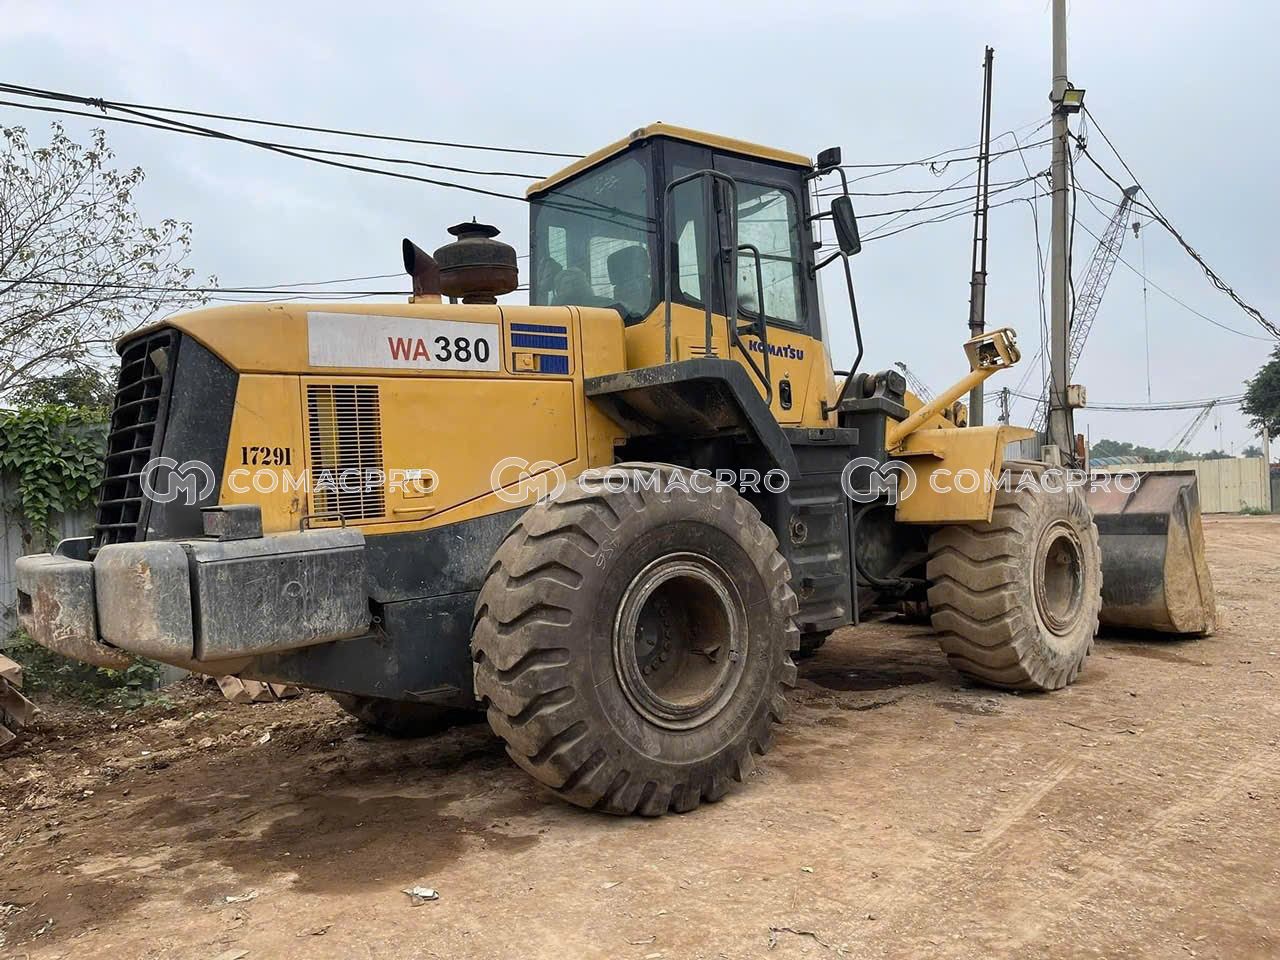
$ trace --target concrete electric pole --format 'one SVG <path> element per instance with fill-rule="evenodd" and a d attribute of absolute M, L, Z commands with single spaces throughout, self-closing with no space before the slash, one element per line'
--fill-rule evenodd
<path fill-rule="evenodd" d="M 974 216 L 975 220 L 972 253 L 969 334 L 971 338 L 981 335 L 985 329 L 985 293 L 987 274 L 990 151 L 993 48 L 988 45 L 985 50 L 982 118 L 980 128 L 977 191 Z M 982 426 L 984 421 L 984 395 L 983 384 L 979 383 L 971 390 L 969 400 L 969 425 Z"/>
<path fill-rule="evenodd" d="M 1051 323 L 1049 352 L 1052 387 L 1050 392 L 1047 442 L 1058 446 L 1065 457 L 1069 457 L 1074 449 L 1074 429 L 1072 413 L 1067 403 L 1069 340 L 1069 315 L 1068 134 L 1066 95 L 1069 86 L 1067 75 L 1066 0 L 1052 0 L 1052 85 L 1050 97 L 1052 110 L 1052 147 L 1051 170 L 1052 187 L 1051 258 Z"/>

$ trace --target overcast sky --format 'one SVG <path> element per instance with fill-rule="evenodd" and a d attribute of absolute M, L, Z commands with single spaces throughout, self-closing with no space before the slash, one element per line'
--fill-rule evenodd
<path fill-rule="evenodd" d="M 1050 14 L 1045 0 L 957 2 L 601 2 L 356 4 L 302 3 L 189 4 L 10 2 L 0 2 L 2 79 L 93 96 L 444 140 L 587 152 L 655 119 L 678 123 L 804 152 L 840 144 L 849 164 L 911 160 L 977 140 L 983 46 L 995 47 L 994 131 L 1030 130 L 1048 114 Z M 1271 2 L 1072 0 L 1069 22 L 1071 79 L 1159 207 L 1241 295 L 1280 323 L 1275 169 L 1278 6 Z M 141 165 L 149 176 L 138 198 L 149 218 L 173 216 L 194 222 L 193 266 L 227 285 L 278 284 L 395 272 L 402 235 L 431 250 L 446 239 L 444 227 L 472 216 L 495 223 L 520 252 L 527 251 L 527 216 L 521 203 L 320 167 L 246 147 L 104 123 L 121 166 Z M 972 221 L 962 217 L 868 244 L 854 268 L 871 369 L 903 359 L 936 390 L 963 373 Z M 1151 396 L 1159 402 L 1239 393 L 1269 351 L 1267 342 L 1223 332 L 1152 289 L 1149 293 Z M 1095 402 L 1145 401 L 1147 392 L 1142 282 L 1121 263 L 1114 274 L 1076 376 Z M 1039 347 L 1038 275 L 1030 204 L 1016 203 L 992 211 L 987 324 L 1014 326 L 1029 364 Z M 1203 314 L 1256 338 L 1262 330 L 1212 287 L 1169 236 L 1153 225 L 1144 242 L 1149 278 Z M 277 139 L 536 174 L 551 172 L 560 161 L 273 133 Z M 1195 413 L 1078 414 L 1078 430 L 1165 447 Z M 936 175 L 922 165 L 860 184 L 869 190 L 938 188 L 972 171 L 967 161 Z M 1237 409 L 1214 416 L 1190 447 L 1240 449 L 1253 440 Z M 843 285 L 831 270 L 825 293 L 836 361 L 847 361 L 853 352 Z M 1082 272 L 1106 218 L 1082 201 L 1074 261 Z M 26 125 L 40 141 L 48 117 L 0 107 L 0 123 Z M 1118 192 L 1083 159 L 1076 168 L 1081 185 L 1110 198 Z M 993 182 L 1025 175 L 1017 153 L 996 160 Z M 859 199 L 860 215 L 899 208 L 913 197 Z M 1091 152 L 1122 179 L 1123 171 L 1095 131 Z M 1120 256 L 1141 267 L 1144 244 L 1128 233 Z M 1024 154 L 1033 174 L 1048 167 L 1048 148 Z M 472 180 L 522 194 L 525 180 Z M 71 118 L 66 127 L 81 138 L 92 123 Z M 1048 202 L 1041 201 L 1041 237 L 1047 239 Z M 1030 417 L 1030 403 L 1020 403 L 1014 419 Z M 863 233 L 888 219 L 867 217 Z M 1021 380 L 1018 370 L 991 385 Z"/>

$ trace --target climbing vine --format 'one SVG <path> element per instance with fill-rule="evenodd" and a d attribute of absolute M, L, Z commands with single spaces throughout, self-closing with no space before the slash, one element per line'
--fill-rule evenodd
<path fill-rule="evenodd" d="M 0 412 L 0 471 L 17 482 L 17 500 L 7 506 L 19 513 L 28 548 L 47 549 L 53 547 L 55 515 L 78 511 L 92 503 L 101 478 L 105 425 L 105 414 L 99 409 L 47 404 Z"/>

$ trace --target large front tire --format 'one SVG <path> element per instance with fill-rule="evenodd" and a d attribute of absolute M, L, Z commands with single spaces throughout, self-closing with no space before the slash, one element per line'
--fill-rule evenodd
<path fill-rule="evenodd" d="M 595 470 L 569 485 L 561 495 L 527 510 L 500 546 L 478 598 L 472 645 L 477 695 L 485 701 L 490 724 L 518 765 L 571 803 L 618 814 L 684 812 L 707 800 L 716 800 L 751 771 L 754 756 L 768 751 L 797 673 L 789 654 L 798 647 L 797 601 L 775 537 L 754 508 L 725 486 L 698 492 L 708 479 L 673 466 L 628 464 L 609 470 L 610 484 Z M 659 483 L 634 483 L 641 474 Z"/>
<path fill-rule="evenodd" d="M 1091 650 L 1101 606 L 1101 556 L 1098 533 L 1081 489 L 1066 486 L 1061 471 L 1021 468 L 1012 474 L 1012 489 L 998 491 L 991 521 L 944 527 L 932 536 L 927 571 L 931 621 L 950 663 L 962 673 L 987 684 L 1008 689 L 1049 691 L 1073 683 Z"/>

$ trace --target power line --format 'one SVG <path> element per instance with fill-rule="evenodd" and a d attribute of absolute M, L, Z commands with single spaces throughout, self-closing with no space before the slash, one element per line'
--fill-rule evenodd
<path fill-rule="evenodd" d="M 240 137 L 226 132 L 192 125 L 119 107 L 115 108 L 157 122 L 145 123 L 124 117 L 102 116 L 61 108 L 43 107 L 0 100 L 0 105 L 60 114 L 83 116 L 115 122 L 150 127 L 168 132 L 226 140 L 256 147 L 294 158 L 353 171 L 424 183 L 494 197 L 524 201 L 523 196 L 495 191 L 475 186 L 349 163 L 301 152 L 313 148 L 296 148 L 289 145 Z"/>
<path fill-rule="evenodd" d="M 193 287 L 133 284 L 106 282 L 49 280 L 42 279 L 30 280 L 22 278 L 0 277 L 0 283 L 17 285 L 31 285 L 55 288 L 116 290 L 127 292 L 162 294 L 167 293 L 263 295 L 282 294 L 293 296 L 398 296 L 407 295 L 408 291 L 404 289 L 394 290 L 286 290 L 278 288 L 226 287 L 217 286 Z"/>
<path fill-rule="evenodd" d="M 84 97 L 10 83 L 0 83 L 0 90 L 27 96 L 75 102 L 105 110 L 112 107 L 196 117 L 240 123 L 374 140 L 458 149 L 572 159 L 578 159 L 583 155 L 579 154 L 489 145 L 426 139 L 325 127 L 200 111 L 184 108 L 167 107 Z"/>
<path fill-rule="evenodd" d="M 941 151 L 926 157 L 907 161 L 840 165 L 847 170 L 872 169 L 878 171 L 855 178 L 850 182 L 854 182 L 890 174 L 907 167 L 928 165 L 935 176 L 939 176 L 953 163 L 978 158 L 973 156 L 950 158 L 934 170 L 935 161 L 949 154 L 977 149 L 981 144 L 972 144 L 965 146 Z M 1024 131 L 1029 127 L 1034 127 L 1033 133 L 1037 132 L 1048 124 L 1047 120 L 1030 121 L 1015 130 L 1006 131 L 993 139 L 997 141 L 1006 136 L 1013 136 L 1016 142 L 1016 133 Z M 1049 138 L 1037 144 L 1028 144 L 1025 148 L 1050 143 Z M 1025 149 L 1021 146 L 1016 149 Z"/>
<path fill-rule="evenodd" d="M 866 219 L 922 211 L 953 208 L 959 205 L 970 206 L 973 201 L 969 196 L 959 198 L 932 205 L 919 204 L 903 209 L 862 213 L 858 215 L 859 219 Z M 1016 188 L 1036 178 L 1032 176 L 1008 182 L 1006 185 L 991 191 L 992 196 Z M 955 189 L 972 190 L 971 185 L 955 188 L 942 188 L 945 189 Z"/>
<path fill-rule="evenodd" d="M 338 150 L 305 145 L 245 140 L 255 145 L 270 145 L 279 148 L 331 156 L 337 156 L 461 173 L 474 176 L 515 178 L 537 180 L 544 176 L 512 171 L 482 170 L 405 158 Z M 154 123 L 60 107 L 48 107 L 0 99 L 0 106 L 108 121 L 150 128 L 167 132 L 196 133 L 179 128 L 159 117 L 162 122 Z M 199 133 L 198 135 L 216 139 L 225 139 L 216 133 Z"/>
<path fill-rule="evenodd" d="M 849 196 L 860 197 L 888 197 L 926 194 L 933 195 L 941 192 L 960 191 L 971 191 L 971 186 L 962 185 L 935 189 L 908 189 L 885 191 L 849 191 Z M 817 196 L 823 196 L 838 195 L 844 192 L 837 186 L 831 189 L 818 191 Z M 1017 184 L 1026 180 L 995 181 L 992 186 L 997 187 Z"/>
<path fill-rule="evenodd" d="M 875 233 L 862 237 L 864 243 L 872 240 L 888 238 L 909 231 L 918 227 L 944 222 L 969 215 L 970 211 L 967 205 L 954 211 L 923 220 L 913 222 L 885 233 Z M 990 209 L 994 209 L 1015 203 L 1027 202 L 1029 198 L 1021 197 L 1015 197 L 991 204 Z"/>
<path fill-rule="evenodd" d="M 1221 329 L 1234 335 L 1261 342 L 1272 342 L 1271 338 L 1257 336 L 1238 330 L 1211 317 L 1191 306 L 1152 280 L 1141 270 L 1130 263 L 1117 253 L 1117 260 L 1133 273 L 1144 281 L 1147 285 L 1192 314 Z M 1096 240 L 1100 237 L 1081 221 L 1080 226 Z M 1077 189 L 1089 196 L 1090 192 L 1078 187 Z"/>
<path fill-rule="evenodd" d="M 1242 402 L 1246 394 L 1234 394 L 1225 396 L 1188 400 L 1158 402 L 1154 403 L 1131 402 L 1113 402 L 1107 403 L 1091 401 L 1082 409 L 1086 412 L 1091 411 L 1125 412 L 1154 412 L 1196 409 L 1214 405 L 1228 405 Z M 1025 399 L 1039 401 L 1039 397 L 1015 391 L 1010 391 L 1012 395 Z"/>
<path fill-rule="evenodd" d="M 1216 288 L 1227 295 L 1243 310 L 1253 318 L 1275 339 L 1280 340 L 1280 330 L 1257 309 L 1247 302 L 1209 266 L 1204 259 L 1160 211 L 1152 200 L 1150 205 L 1134 198 L 1134 205 L 1146 211 L 1152 219 L 1166 229 L 1186 252 L 1199 266 Z M 1078 140 L 1079 150 L 1103 175 L 1119 189 L 1124 189 L 1116 178 L 1105 169 L 1091 154 L 1082 140 Z M 1095 118 L 1094 123 L 1114 153 L 1115 149 L 1098 126 Z M 1132 172 L 1117 152 L 1117 158 L 1132 177 Z M 1150 199 L 1144 188 L 1142 193 Z M 1134 182 L 1141 183 L 1135 175 Z"/>

